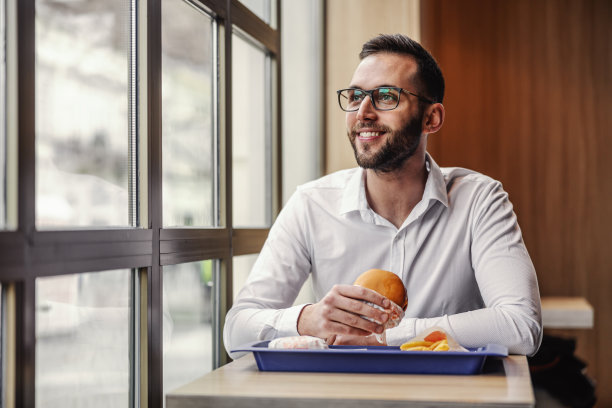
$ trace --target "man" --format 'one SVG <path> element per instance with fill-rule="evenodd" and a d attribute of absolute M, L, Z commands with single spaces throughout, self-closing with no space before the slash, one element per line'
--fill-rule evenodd
<path fill-rule="evenodd" d="M 506 345 L 511 353 L 534 354 L 539 346 L 542 334 L 540 302 L 535 270 L 524 245 L 512 206 L 500 183 L 477 172 L 459 168 L 440 168 L 426 151 L 428 135 L 441 129 L 445 114 L 443 105 L 444 81 L 437 63 L 420 44 L 403 35 L 381 35 L 364 44 L 357 68 L 348 89 L 338 91 L 339 105 L 346 113 L 347 132 L 359 167 L 334 173 L 299 187 L 278 217 L 244 287 L 226 318 L 224 341 L 228 351 L 246 342 L 298 335 L 310 335 L 325 339 L 330 344 L 379 344 L 374 334 L 383 332 L 381 324 L 389 320 L 386 313 L 363 302 L 367 301 L 386 309 L 390 301 L 373 291 L 352 285 L 357 276 L 371 268 L 387 269 L 402 278 L 408 292 L 408 308 L 400 326 L 386 331 L 386 344 L 399 345 L 429 327 L 440 326 L 465 347 L 477 347 L 492 343 Z M 292 306 L 301 286 L 311 274 L 317 304 Z"/>

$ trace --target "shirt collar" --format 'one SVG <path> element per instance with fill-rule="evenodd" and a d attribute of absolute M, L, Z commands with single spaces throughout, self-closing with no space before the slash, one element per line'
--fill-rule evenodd
<path fill-rule="evenodd" d="M 426 152 L 426 162 L 429 166 L 429 173 L 424 192 L 423 199 L 434 200 L 440 201 L 445 207 L 449 207 L 446 181 L 440 168 L 430 155 Z"/>
<path fill-rule="evenodd" d="M 369 206 L 366 199 L 364 177 L 365 179 L 365 170 L 359 166 L 349 179 L 343 192 L 342 201 L 340 208 L 340 215 L 342 215 L 354 211 L 368 210 Z"/>
<path fill-rule="evenodd" d="M 355 211 L 370 211 L 365 192 L 365 172 L 363 168 L 357 168 L 348 181 L 344 190 L 340 207 L 340 215 Z M 440 168 L 430 155 L 426 152 L 426 164 L 428 175 L 422 201 L 427 203 L 432 200 L 440 201 L 444 206 L 448 207 L 448 198 L 445 179 Z"/>

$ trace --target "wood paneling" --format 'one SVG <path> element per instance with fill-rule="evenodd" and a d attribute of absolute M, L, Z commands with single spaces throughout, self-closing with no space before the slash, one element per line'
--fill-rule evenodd
<path fill-rule="evenodd" d="M 418 40 L 420 31 L 419 0 L 331 0 L 326 2 L 326 6 L 325 101 L 326 128 L 324 174 L 339 170 L 356 166 L 354 155 L 346 134 L 345 115 L 338 106 L 336 90 L 347 87 L 359 62 L 358 55 L 363 44 L 371 38 L 382 33 L 402 33 Z"/>
<path fill-rule="evenodd" d="M 612 368 L 612 294 L 612 166 L 612 2 L 605 0 L 566 1 L 554 0 L 479 1 L 429 0 L 422 2 L 421 34 L 423 43 L 439 61 L 447 82 L 445 104 L 447 115 L 442 131 L 430 138 L 429 150 L 441 166 L 468 166 L 502 181 L 515 207 L 526 243 L 537 270 L 541 294 L 553 296 L 583 296 L 595 307 L 595 329 L 578 331 L 578 355 L 588 362 L 588 374 L 598 380 L 598 406 L 612 406 Z"/>

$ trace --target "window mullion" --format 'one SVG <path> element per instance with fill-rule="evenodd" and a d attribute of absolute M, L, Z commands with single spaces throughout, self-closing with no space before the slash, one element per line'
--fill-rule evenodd
<path fill-rule="evenodd" d="M 130 4 L 129 8 L 130 12 L 129 21 L 130 26 L 128 58 L 129 58 L 128 69 L 128 84 L 129 88 L 128 105 L 128 117 L 129 130 L 128 134 L 129 140 L 128 145 L 129 149 L 128 156 L 128 184 L 129 206 L 129 225 L 135 227 L 139 226 L 138 185 L 138 162 L 139 158 L 138 151 L 138 57 L 137 35 L 138 31 L 138 4 L 136 0 L 129 0 Z"/>
<path fill-rule="evenodd" d="M 147 387 L 146 392 L 141 393 L 142 398 L 141 403 L 143 407 L 158 408 L 163 407 L 163 400 L 162 305 L 162 276 L 160 264 L 160 230 L 162 226 L 162 168 L 161 109 L 162 101 L 161 80 L 162 76 L 161 55 L 161 0 L 147 0 L 146 50 L 147 58 L 147 97 L 148 101 L 147 122 L 148 141 L 147 145 L 148 159 L 148 206 L 149 224 L 152 231 L 153 261 L 147 275 L 147 319 L 148 323 L 147 338 Z"/>

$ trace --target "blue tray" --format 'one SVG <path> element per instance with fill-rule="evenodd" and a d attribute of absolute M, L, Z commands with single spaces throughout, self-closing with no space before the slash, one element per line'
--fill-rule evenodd
<path fill-rule="evenodd" d="M 261 341 L 247 344 L 231 351 L 234 352 L 253 352 L 259 371 L 337 372 L 354 373 L 427 374 L 471 375 L 480 373 L 487 357 L 506 357 L 508 353 L 506 346 L 492 344 L 476 349 L 471 349 L 467 352 L 439 351 L 401 351 L 399 347 L 389 346 L 332 346 L 328 349 L 320 350 L 290 349 L 267 349 L 269 341 Z"/>

